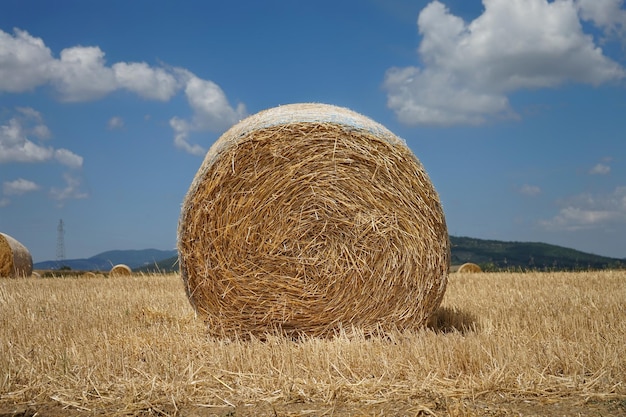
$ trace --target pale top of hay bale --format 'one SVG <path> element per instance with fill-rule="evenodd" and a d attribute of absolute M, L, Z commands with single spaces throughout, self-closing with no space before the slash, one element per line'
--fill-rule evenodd
<path fill-rule="evenodd" d="M 207 320 L 213 334 L 260 333 L 277 329 L 288 333 L 327 334 L 353 325 L 369 333 L 378 329 L 413 328 L 422 325 L 439 305 L 445 291 L 449 261 L 449 243 L 445 219 L 437 194 L 421 164 L 405 143 L 381 125 L 355 112 L 335 106 L 306 103 L 269 109 L 244 120 L 226 132 L 209 150 L 184 200 L 178 231 L 178 242 L 181 273 L 190 302 Z"/>
<path fill-rule="evenodd" d="M 457 273 L 478 273 L 482 272 L 482 270 L 480 266 L 474 263 L 469 263 L 469 262 L 461 265 L 457 271 Z"/>
<path fill-rule="evenodd" d="M 132 274 L 132 271 L 130 267 L 124 264 L 118 264 L 114 266 L 110 270 L 109 274 L 113 276 L 128 276 Z"/>
<path fill-rule="evenodd" d="M 262 111 L 248 117 L 243 121 L 236 124 L 221 136 L 208 151 L 205 159 L 212 161 L 228 148 L 236 144 L 239 139 L 250 132 L 266 128 L 297 123 L 313 123 L 317 124 L 326 123 L 345 126 L 348 130 L 358 130 L 366 132 L 380 139 L 384 139 L 393 144 L 404 144 L 403 140 L 399 138 L 382 125 L 358 113 L 346 108 L 320 103 L 298 103 L 280 106 Z"/>
<path fill-rule="evenodd" d="M 32 257 L 27 248 L 14 238 L 4 233 L 0 233 L 0 277 L 18 277 L 31 276 L 33 267 Z"/>
<path fill-rule="evenodd" d="M 214 143 L 208 151 L 199 172 L 195 175 L 195 179 L 202 178 L 205 171 L 209 169 L 220 155 L 240 143 L 241 139 L 251 132 L 282 125 L 301 124 L 330 124 L 344 127 L 348 131 L 361 131 L 380 139 L 388 141 L 391 145 L 406 145 L 404 140 L 398 137 L 382 125 L 358 113 L 346 108 L 320 103 L 298 103 L 284 105 L 264 110 L 250 116 L 231 127 Z"/>

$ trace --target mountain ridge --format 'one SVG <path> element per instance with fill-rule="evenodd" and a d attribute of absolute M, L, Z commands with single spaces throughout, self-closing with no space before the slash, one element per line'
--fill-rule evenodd
<path fill-rule="evenodd" d="M 460 236 L 450 236 L 451 246 L 451 265 L 458 265 L 469 262 L 478 264 L 485 271 L 518 270 L 578 270 L 622 268 L 626 267 L 626 258 L 621 259 L 597 255 L 561 246 L 539 242 L 529 242 L 505 241 L 482 239 Z"/>
<path fill-rule="evenodd" d="M 124 264 L 133 269 L 152 264 L 170 257 L 177 256 L 177 250 L 162 250 L 149 248 L 151 249 L 133 250 L 112 250 L 103 252 L 95 255 L 89 258 L 69 259 L 58 261 L 53 260 L 38 262 L 33 264 L 34 269 L 46 270 L 59 269 L 64 267 L 73 270 L 96 271 L 109 271 L 113 265 Z"/>
<path fill-rule="evenodd" d="M 451 263 L 453 267 L 469 262 L 478 264 L 484 271 L 523 270 L 546 270 L 555 271 L 562 270 L 617 269 L 626 268 L 626 258 L 621 259 L 592 254 L 561 246 L 538 242 L 524 242 L 481 239 L 462 236 L 450 236 L 451 250 Z M 60 261 L 42 261 L 34 264 L 34 269 L 46 270 L 64 267 L 74 270 L 95 271 L 108 271 L 115 264 L 125 264 L 137 271 L 148 272 L 171 272 L 178 271 L 177 250 L 143 249 L 145 250 L 114 250 L 103 252 L 86 259 L 73 259 Z"/>

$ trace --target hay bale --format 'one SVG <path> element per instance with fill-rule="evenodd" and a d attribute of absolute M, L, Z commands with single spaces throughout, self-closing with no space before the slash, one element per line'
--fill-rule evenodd
<path fill-rule="evenodd" d="M 0 233 L 0 277 L 9 277 L 13 278 L 22 277 L 27 277 L 31 275 L 33 270 L 33 266 L 32 257 L 27 248 L 14 238 L 4 233 Z"/>
<path fill-rule="evenodd" d="M 457 273 L 478 273 L 482 272 L 482 270 L 480 266 L 474 263 L 464 263 L 458 268 Z"/>
<path fill-rule="evenodd" d="M 124 264 L 118 264 L 114 266 L 113 266 L 109 272 L 110 277 L 111 276 L 129 276 L 133 273 L 132 272 L 131 268 Z"/>
<path fill-rule="evenodd" d="M 208 323 L 210 333 L 216 336 L 259 335 L 276 330 L 291 335 L 330 335 L 340 329 L 358 328 L 365 333 L 421 327 L 439 305 L 446 289 L 450 252 L 446 223 L 437 193 L 421 164 L 404 142 L 380 124 L 347 109 L 323 104 L 293 104 L 270 109 L 249 117 L 225 132 L 208 152 L 184 199 L 178 229 L 179 263 L 188 298 L 196 310 Z"/>

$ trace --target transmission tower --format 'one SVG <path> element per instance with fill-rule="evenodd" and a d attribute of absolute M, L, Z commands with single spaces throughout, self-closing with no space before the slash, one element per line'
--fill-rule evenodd
<path fill-rule="evenodd" d="M 65 232 L 64 227 L 64 223 L 62 219 L 60 219 L 58 224 L 57 231 L 57 239 L 56 256 L 56 260 L 60 262 L 65 260 L 65 251 L 64 236 Z"/>

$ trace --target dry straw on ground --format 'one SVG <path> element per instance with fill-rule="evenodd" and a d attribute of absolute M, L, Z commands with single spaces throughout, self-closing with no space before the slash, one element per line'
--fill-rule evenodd
<path fill-rule="evenodd" d="M 14 238 L 4 233 L 0 233 L 0 277 L 10 277 L 14 278 L 18 277 L 31 276 L 33 268 L 32 257 L 27 248 Z"/>
<path fill-rule="evenodd" d="M 461 265 L 457 271 L 459 273 L 478 273 L 482 272 L 482 270 L 480 266 L 474 263 L 463 263 L 465 264 Z"/>
<path fill-rule="evenodd" d="M 131 268 L 124 264 L 118 264 L 114 266 L 113 266 L 109 273 L 110 276 L 129 276 L 133 273 L 132 272 Z"/>
<path fill-rule="evenodd" d="M 402 140 L 381 125 L 348 109 L 323 104 L 293 104 L 270 109 L 247 118 L 224 133 L 208 152 L 184 200 L 178 231 L 178 244 L 181 272 L 190 301 L 208 323 L 210 332 L 218 336 L 262 334 L 276 330 L 287 334 L 330 335 L 340 329 L 357 328 L 364 333 L 421 327 L 438 307 L 445 292 L 449 262 L 449 240 L 443 211 L 437 194 L 422 165 Z"/>
<path fill-rule="evenodd" d="M 207 336 L 203 323 L 195 318 L 178 275 L 136 275 L 131 279 L 86 278 L 71 276 L 49 279 L 0 279 L 0 416 L 92 417 L 97 416 L 335 416 L 436 416 L 440 417 L 529 416 L 626 416 L 626 351 L 623 344 L 626 333 L 626 270 L 620 271 L 459 274 L 449 281 L 443 302 L 424 329 L 391 333 L 388 338 L 370 337 L 303 338 L 269 337 L 265 340 L 223 340 Z"/>

